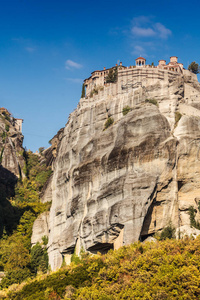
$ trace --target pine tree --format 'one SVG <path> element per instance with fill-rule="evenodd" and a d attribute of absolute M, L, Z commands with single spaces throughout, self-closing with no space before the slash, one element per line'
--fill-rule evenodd
<path fill-rule="evenodd" d="M 82 91 L 81 98 L 84 98 L 85 96 L 85 87 L 84 82 L 82 86 Z"/>
<path fill-rule="evenodd" d="M 196 74 L 200 73 L 200 68 L 199 64 L 194 61 L 189 65 L 188 70 L 195 74 Z"/>

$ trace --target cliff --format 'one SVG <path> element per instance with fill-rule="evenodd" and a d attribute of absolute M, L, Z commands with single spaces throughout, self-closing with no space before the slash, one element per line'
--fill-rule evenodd
<path fill-rule="evenodd" d="M 14 180 L 16 183 L 17 178 L 24 176 L 23 172 L 24 162 L 23 152 L 24 150 L 22 146 L 23 140 L 23 136 L 21 132 L 16 125 L 16 119 L 13 118 L 6 109 L 1 108 L 0 113 L 0 174 L 0 180 L 2 184 L 6 180 L 5 188 L 9 189 L 9 185 L 12 190 L 14 186 L 13 183 Z M 7 196 L 12 196 L 13 191 L 9 190 Z M 11 184 L 8 184 L 10 180 Z M 2 186 L 1 189 L 2 192 Z"/>
<path fill-rule="evenodd" d="M 11 218 L 15 215 L 15 210 L 7 199 L 14 196 L 15 192 L 15 186 L 17 182 L 18 178 L 24 178 L 23 169 L 25 163 L 23 155 L 24 150 L 22 146 L 23 140 L 23 136 L 21 132 L 16 124 L 15 119 L 9 113 L 6 109 L 2 108 L 0 110 L 0 236 L 2 235 L 3 229 Z"/>
<path fill-rule="evenodd" d="M 61 266 L 63 258 L 68 262 L 72 253 L 79 253 L 82 247 L 92 253 L 99 251 L 103 253 L 138 240 L 142 240 L 161 230 L 171 222 L 176 228 L 180 235 L 190 229 L 190 217 L 187 211 L 191 205 L 196 209 L 200 200 L 200 167 L 199 150 L 200 128 L 200 86 L 195 75 L 188 71 L 178 74 L 172 72 L 164 71 L 161 79 L 158 70 L 154 78 L 146 73 L 145 78 L 142 78 L 142 70 L 137 70 L 138 74 L 134 82 L 128 85 L 128 81 L 123 83 L 108 84 L 98 91 L 97 95 L 81 99 L 76 110 L 71 114 L 64 130 L 60 136 L 53 166 L 54 173 L 43 197 L 43 201 L 53 200 L 49 216 L 42 216 L 34 223 L 32 241 L 38 241 L 44 233 L 49 235 L 48 251 L 50 263 L 53 270 Z M 111 117 L 115 122 L 105 130 L 105 123 Z M 126 105 L 131 109 L 125 116 L 122 112 Z M 41 230 L 44 223 L 45 231 Z M 200 217 L 197 211 L 196 218 Z"/>

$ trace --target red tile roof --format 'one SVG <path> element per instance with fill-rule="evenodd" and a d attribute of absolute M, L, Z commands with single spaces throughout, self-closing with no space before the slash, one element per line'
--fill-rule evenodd
<path fill-rule="evenodd" d="M 142 59 L 146 61 L 146 59 L 142 57 L 138 57 L 138 58 L 134 60 Z"/>

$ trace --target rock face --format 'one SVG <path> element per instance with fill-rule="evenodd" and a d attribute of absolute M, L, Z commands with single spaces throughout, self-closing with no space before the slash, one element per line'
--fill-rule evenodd
<path fill-rule="evenodd" d="M 23 136 L 21 132 L 17 128 L 16 130 L 15 119 L 10 116 L 8 112 L 4 114 L 0 112 L 0 186 L 1 196 L 5 196 L 9 197 L 14 195 L 14 188 L 17 178 L 24 176 L 23 172 L 23 168 L 25 163 L 23 155 L 24 150 L 22 146 L 23 140 Z"/>
<path fill-rule="evenodd" d="M 42 237 L 47 236 L 48 236 L 49 228 L 48 229 L 49 217 L 49 212 L 44 212 L 38 217 L 34 223 L 33 227 L 34 235 L 31 240 L 32 245 L 35 245 L 37 242 L 42 243 Z"/>
<path fill-rule="evenodd" d="M 93 253 L 99 251 L 103 253 L 109 250 L 139 240 L 143 240 L 168 225 L 170 220 L 176 228 L 190 224 L 188 209 L 191 205 L 196 209 L 200 198 L 200 164 L 199 151 L 200 129 L 200 85 L 194 75 L 187 71 L 173 78 L 165 76 L 163 80 L 145 81 L 138 85 L 120 91 L 118 84 L 109 84 L 95 96 L 81 99 L 77 108 L 70 116 L 60 140 L 53 166 L 54 173 L 47 189 L 47 198 L 52 200 L 48 226 L 49 234 L 48 252 L 51 266 L 53 270 L 61 266 L 64 257 L 68 258 L 74 251 L 79 252 L 81 247 Z M 104 125 L 109 116 L 114 119 L 114 123 L 105 130 Z M 130 112 L 124 116 L 122 110 L 127 105 L 131 108 Z M 156 100 L 158 105 L 152 105 L 152 99 Z M 33 238 L 35 242 L 39 237 L 35 239 L 33 230 Z M 43 201 L 46 201 L 44 193 Z"/>
<path fill-rule="evenodd" d="M 11 220 L 14 220 L 15 210 L 7 199 L 14 196 L 15 192 L 15 186 L 17 182 L 17 179 L 24 176 L 23 172 L 23 168 L 25 163 L 23 155 L 24 150 L 22 146 L 23 136 L 16 125 L 15 119 L 11 117 L 7 110 L 3 109 L 4 114 L 2 112 L 2 108 L 0 108 L 0 237 L 5 229 L 7 233 L 10 233 L 10 224 Z"/>

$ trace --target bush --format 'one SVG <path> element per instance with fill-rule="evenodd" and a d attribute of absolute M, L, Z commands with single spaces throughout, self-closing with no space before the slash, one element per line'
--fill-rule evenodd
<path fill-rule="evenodd" d="M 104 131 L 106 129 L 114 123 L 114 119 L 110 117 L 109 117 L 105 123 L 104 126 Z"/>
<path fill-rule="evenodd" d="M 41 271 L 44 273 L 47 271 L 48 267 L 48 256 L 46 248 L 47 247 L 43 248 L 42 247 L 38 242 L 36 245 L 32 247 L 31 252 L 31 267 L 34 273 L 38 273 L 36 272 Z"/>
<path fill-rule="evenodd" d="M 82 89 L 81 98 L 84 98 L 85 96 L 85 84 L 83 82 Z"/>
<path fill-rule="evenodd" d="M 190 226 L 196 228 L 200 230 L 200 224 L 199 222 L 195 220 L 196 213 L 197 213 L 196 209 L 192 206 L 190 206 L 188 210 L 190 218 Z"/>
<path fill-rule="evenodd" d="M 182 114 L 180 112 L 176 111 L 175 114 L 175 123 L 174 127 L 176 127 L 178 123 L 182 116 Z"/>
<path fill-rule="evenodd" d="M 128 105 L 123 108 L 122 112 L 124 116 L 130 112 L 131 109 Z"/>
<path fill-rule="evenodd" d="M 3 144 L 4 144 L 6 140 L 7 134 L 4 130 L 1 134 Z"/>
<path fill-rule="evenodd" d="M 110 251 L 105 255 L 99 255 L 87 257 L 81 260 L 77 265 L 73 264 L 64 268 L 45 277 L 29 282 L 17 289 L 9 291 L 6 299 L 20 300 L 51 299 L 90 299 L 106 300 L 107 299 L 153 299 L 157 300 L 166 299 L 199 299 L 200 293 L 200 279 L 199 260 L 200 236 L 193 240 L 188 238 L 181 240 L 168 240 L 150 243 L 135 243 L 131 245 L 122 247 L 114 251 Z"/>
<path fill-rule="evenodd" d="M 3 146 L 0 153 L 0 165 L 2 162 L 3 156 L 4 148 Z"/>
<path fill-rule="evenodd" d="M 90 97 L 93 97 L 93 95 L 97 95 L 98 94 L 98 90 L 99 89 L 95 88 L 90 92 Z"/>
<path fill-rule="evenodd" d="M 5 288 L 15 283 L 20 283 L 25 280 L 29 277 L 31 277 L 31 273 L 29 269 L 27 268 L 23 268 L 25 269 L 19 269 L 9 270 L 6 274 L 6 276 L 2 278 L 1 285 L 4 289 Z"/>
<path fill-rule="evenodd" d="M 157 106 L 158 108 L 158 103 L 156 99 L 146 99 L 145 101 L 146 103 L 150 103 Z"/>
<path fill-rule="evenodd" d="M 44 245 L 46 246 L 48 243 L 48 236 L 44 235 L 42 238 L 43 244 Z"/>
<path fill-rule="evenodd" d="M 118 72 L 117 67 L 112 68 L 110 69 L 108 74 L 105 79 L 106 83 L 113 83 L 117 82 L 118 74 Z"/>
<path fill-rule="evenodd" d="M 10 127 L 9 126 L 7 123 L 5 126 L 5 130 L 8 132 Z"/>
<path fill-rule="evenodd" d="M 175 227 L 173 227 L 171 223 L 163 229 L 160 234 L 160 240 L 164 240 L 168 238 L 169 239 L 171 239 L 175 238 Z"/>
<path fill-rule="evenodd" d="M 98 86 L 94 88 L 93 89 L 90 93 L 90 97 L 93 97 L 93 95 L 97 95 L 99 91 L 101 91 L 105 88 L 102 86 Z"/>
<path fill-rule="evenodd" d="M 195 74 L 196 74 L 200 73 L 200 68 L 199 64 L 194 61 L 189 65 L 188 70 Z"/>

